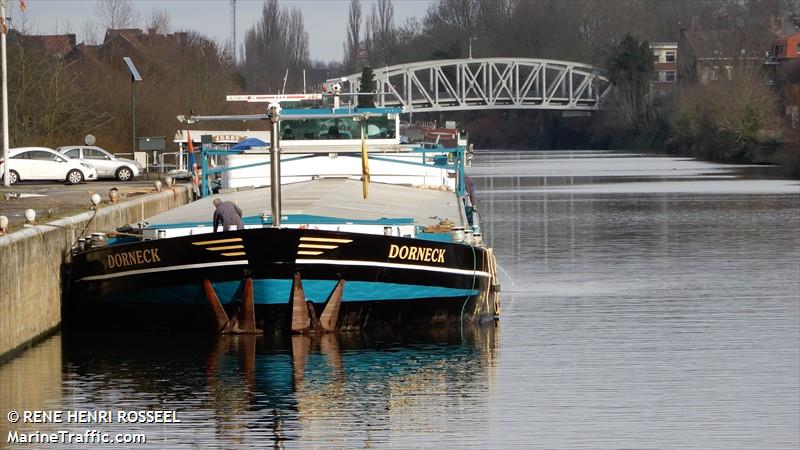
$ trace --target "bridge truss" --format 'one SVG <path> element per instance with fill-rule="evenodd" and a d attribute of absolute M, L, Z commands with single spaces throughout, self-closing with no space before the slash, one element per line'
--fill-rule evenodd
<path fill-rule="evenodd" d="M 477 59 L 439 60 L 417 62 L 374 69 L 377 92 L 375 104 L 382 107 L 403 107 L 406 112 L 447 111 L 482 109 L 519 109 L 598 110 L 610 92 L 612 86 L 603 70 L 589 65 L 564 61 L 521 58 L 483 58 Z M 340 82 L 342 93 L 356 94 L 360 86 L 361 72 L 338 79 L 327 80 L 331 83 Z"/>

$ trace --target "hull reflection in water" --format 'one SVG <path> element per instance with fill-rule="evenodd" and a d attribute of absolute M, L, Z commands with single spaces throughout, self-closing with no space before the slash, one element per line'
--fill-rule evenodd
<path fill-rule="evenodd" d="M 64 371 L 74 398 L 87 402 L 69 407 L 79 409 L 120 409 L 120 398 L 131 408 L 177 410 L 182 423 L 165 428 L 143 426 L 150 443 L 228 447 L 297 441 L 304 446 L 353 447 L 393 442 L 452 442 L 452 437 L 436 434 L 437 430 L 453 429 L 447 416 L 461 415 L 474 408 L 474 415 L 485 415 L 494 392 L 495 370 L 498 364 L 499 327 L 492 323 L 416 333 L 349 334 L 274 338 L 262 336 L 183 336 L 147 335 L 143 338 L 64 334 Z"/>

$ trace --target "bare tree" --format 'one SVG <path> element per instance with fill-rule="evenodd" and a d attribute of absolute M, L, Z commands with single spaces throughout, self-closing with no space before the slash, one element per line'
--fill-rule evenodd
<path fill-rule="evenodd" d="M 393 52 L 396 42 L 396 35 L 394 25 L 394 8 L 391 0 L 377 0 L 377 3 L 372 6 L 370 15 L 367 22 L 366 39 L 367 48 L 369 53 L 369 59 L 372 65 L 380 66 L 390 63 L 393 59 Z"/>
<path fill-rule="evenodd" d="M 83 40 L 84 44 L 98 44 L 101 38 L 99 37 L 101 34 L 99 31 L 98 25 L 95 21 L 91 20 L 85 20 L 82 30 Z"/>
<path fill-rule="evenodd" d="M 167 34 L 170 29 L 170 20 L 168 12 L 164 9 L 153 9 L 150 18 L 147 23 L 147 28 L 155 33 L 160 34 Z"/>
<path fill-rule="evenodd" d="M 97 0 L 97 14 L 101 22 L 101 26 L 107 29 L 114 29 L 129 28 L 135 26 L 139 21 L 139 16 L 134 7 L 132 0 Z"/>
<path fill-rule="evenodd" d="M 723 77 L 712 83 L 686 86 L 679 100 L 678 108 L 674 115 L 673 133 L 676 140 L 693 153 L 712 159 L 735 161 L 750 161 L 751 151 L 757 147 L 765 130 L 774 130 L 778 128 L 775 105 L 777 101 L 775 93 L 767 84 L 766 79 L 758 66 L 740 66 L 731 73 L 731 78 Z M 736 91 L 736 95 L 729 94 Z"/>
<path fill-rule="evenodd" d="M 361 44 L 361 34 L 362 6 L 360 0 L 351 0 L 349 6 L 347 30 L 347 39 L 345 43 L 345 48 L 344 63 L 348 72 L 354 72 L 357 68 L 357 60 L 359 48 Z"/>
<path fill-rule="evenodd" d="M 101 108 L 97 108 L 96 97 L 82 94 L 87 91 L 83 85 L 82 74 L 72 68 L 70 63 L 47 52 L 38 39 L 28 37 L 15 33 L 10 40 L 10 47 L 13 51 L 13 56 L 9 61 L 9 71 L 16 75 L 10 79 L 9 87 L 12 111 L 10 131 L 10 139 L 14 145 L 61 145 L 66 137 L 70 138 L 85 133 L 87 129 L 107 124 L 111 117 Z"/>
<path fill-rule="evenodd" d="M 310 57 L 309 54 L 309 39 L 308 34 L 305 30 L 302 12 L 299 8 L 295 7 L 288 13 L 289 17 L 287 26 L 286 47 L 288 58 L 286 66 L 291 72 L 292 76 L 292 80 L 297 80 L 290 84 L 285 82 L 284 84 L 296 89 L 302 84 L 300 75 L 305 68 L 309 66 Z"/>
<path fill-rule="evenodd" d="M 475 15 L 477 2 L 474 0 L 439 0 L 429 8 L 426 18 L 426 26 L 429 28 L 447 28 L 453 31 L 459 31 L 463 33 L 467 33 L 474 30 Z"/>
<path fill-rule="evenodd" d="M 255 26 L 246 32 L 244 41 L 245 49 L 245 56 L 244 73 L 248 88 L 271 92 L 275 92 L 279 88 L 276 80 L 278 73 L 283 71 L 279 68 L 280 61 L 286 61 L 285 49 L 282 43 L 285 37 L 285 28 L 284 15 L 282 9 L 276 0 L 269 0 L 264 3 L 260 20 Z"/>
<path fill-rule="evenodd" d="M 244 73 L 248 89 L 275 93 L 283 88 L 283 79 L 287 69 L 291 77 L 287 83 L 287 89 L 297 89 L 302 84 L 300 74 L 309 64 L 309 52 L 308 35 L 305 30 L 302 12 L 297 8 L 287 10 L 281 7 L 277 0 L 268 0 L 264 5 L 261 18 L 257 24 L 245 33 L 245 52 Z"/>
<path fill-rule="evenodd" d="M 653 63 L 655 59 L 649 44 L 645 41 L 639 41 L 628 33 L 621 41 L 614 54 L 607 62 L 609 70 L 609 79 L 615 85 L 620 106 L 618 110 L 621 119 L 625 126 L 635 129 L 647 124 L 651 112 L 650 103 L 651 99 L 649 94 L 650 84 L 654 70 Z"/>

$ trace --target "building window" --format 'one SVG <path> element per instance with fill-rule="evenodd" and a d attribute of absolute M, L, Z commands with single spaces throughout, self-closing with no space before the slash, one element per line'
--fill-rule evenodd
<path fill-rule="evenodd" d="M 800 54 L 800 43 L 796 44 L 796 52 L 799 56 Z"/>
<path fill-rule="evenodd" d="M 660 83 L 676 83 L 676 70 L 661 70 L 654 73 L 653 82 Z"/>
<path fill-rule="evenodd" d="M 665 54 L 665 61 L 668 62 L 675 62 L 675 58 L 676 54 L 675 51 L 666 51 Z"/>
<path fill-rule="evenodd" d="M 727 65 L 726 67 L 725 65 L 725 70 L 726 76 L 728 80 L 732 80 L 733 78 L 733 66 Z"/>
<path fill-rule="evenodd" d="M 774 44 L 773 52 L 775 57 L 779 58 L 783 57 L 785 52 L 785 48 L 784 45 L 780 44 L 776 44 L 775 46 Z"/>

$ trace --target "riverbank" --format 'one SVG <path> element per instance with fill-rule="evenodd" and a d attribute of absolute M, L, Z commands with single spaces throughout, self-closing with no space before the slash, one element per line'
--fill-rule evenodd
<path fill-rule="evenodd" d="M 61 322 L 61 300 L 63 283 L 64 265 L 69 260 L 71 247 L 81 235 L 95 231 L 108 233 L 125 224 L 137 222 L 154 215 L 188 203 L 191 199 L 191 188 L 187 185 L 179 185 L 166 190 L 139 195 L 113 205 L 101 204 L 100 208 L 39 225 L 25 228 L 0 237 L 0 363 L 23 351 L 36 341 L 58 329 Z M 73 198 L 82 204 L 88 203 L 88 195 L 78 191 Z"/>

